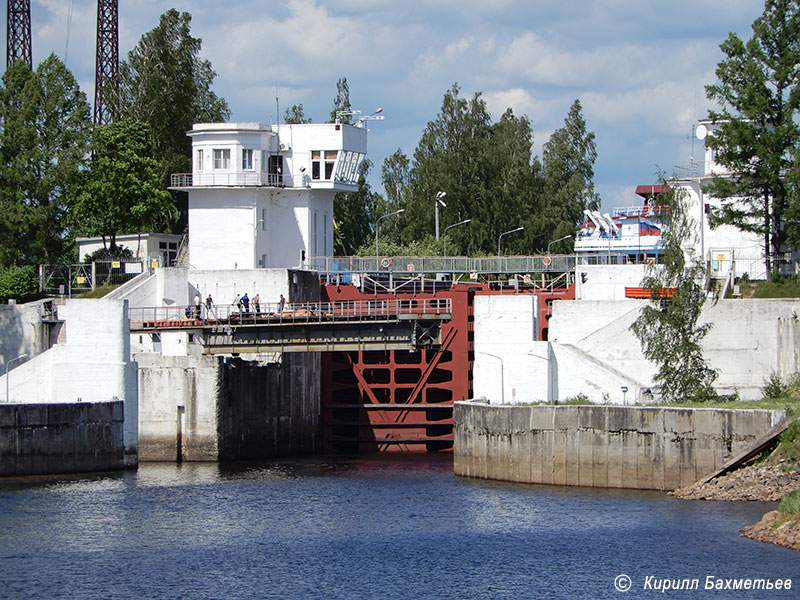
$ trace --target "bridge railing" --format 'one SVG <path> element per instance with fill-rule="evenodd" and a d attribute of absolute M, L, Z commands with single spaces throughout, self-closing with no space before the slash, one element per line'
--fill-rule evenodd
<path fill-rule="evenodd" d="M 506 256 L 479 258 L 463 257 L 377 256 L 311 257 L 307 262 L 308 268 L 324 273 L 348 274 L 353 273 L 390 273 L 410 275 L 421 273 L 467 273 L 486 274 L 509 273 L 532 273 L 539 272 L 552 273 L 573 270 L 577 261 L 576 255 L 554 255 L 535 256 Z"/>
<path fill-rule="evenodd" d="M 372 320 L 379 318 L 398 318 L 402 315 L 448 315 L 452 313 L 452 300 L 448 298 L 438 298 L 416 299 L 380 299 L 326 302 L 288 303 L 282 306 L 278 303 L 249 303 L 248 308 L 229 305 L 173 306 L 139 307 L 129 308 L 129 318 L 132 329 L 184 328 L 201 327 L 209 325 L 258 325 L 287 322 L 296 323 Z"/>

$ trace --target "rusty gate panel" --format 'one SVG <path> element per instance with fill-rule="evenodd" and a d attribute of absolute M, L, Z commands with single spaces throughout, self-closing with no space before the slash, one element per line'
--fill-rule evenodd
<path fill-rule="evenodd" d="M 472 292 L 465 287 L 411 294 L 364 294 L 355 287 L 330 285 L 323 288 L 323 298 L 331 301 L 409 297 L 418 301 L 449 297 L 452 301 L 452 319 L 442 325 L 440 350 L 403 351 L 399 350 L 335 352 L 324 353 L 322 362 L 323 441 L 327 452 L 361 452 L 382 451 L 417 452 L 452 450 L 452 401 L 471 398 L 472 388 Z"/>
<path fill-rule="evenodd" d="M 477 283 L 427 291 L 365 293 L 350 285 L 327 285 L 322 288 L 322 301 L 398 299 L 423 300 L 450 298 L 452 302 L 452 319 L 442 325 L 440 350 L 403 351 L 399 350 L 332 352 L 322 353 L 322 413 L 323 443 L 326 451 L 352 453 L 384 451 L 391 452 L 447 451 L 452 449 L 453 437 L 452 403 L 472 397 L 472 368 L 474 357 L 474 296 L 529 292 L 538 296 L 539 338 L 546 341 L 552 302 L 557 299 L 574 300 L 574 286 L 550 290 L 513 290 Z"/>

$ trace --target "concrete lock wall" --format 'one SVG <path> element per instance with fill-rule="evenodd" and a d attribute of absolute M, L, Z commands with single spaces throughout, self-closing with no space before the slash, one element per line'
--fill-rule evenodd
<path fill-rule="evenodd" d="M 629 404 L 652 401 L 652 397 L 647 394 L 657 367 L 643 357 L 639 341 L 630 330 L 646 300 L 588 301 L 555 301 L 549 329 L 549 400 L 564 400 L 582 393 L 594 402 Z M 761 398 L 761 388 L 773 372 L 784 379 L 800 371 L 800 324 L 798 320 L 798 305 L 795 299 L 737 299 L 708 303 L 702 312 L 700 323 L 712 323 L 712 328 L 702 342 L 705 357 L 720 375 L 713 386 L 722 394 L 738 393 L 741 399 L 749 400 Z M 494 336 L 492 328 L 480 330 L 476 327 L 476 353 L 481 351 L 483 340 Z M 535 399 L 545 399 L 548 391 L 540 382 L 537 390 L 528 394 Z M 493 395 L 485 394 L 494 402 L 500 402 L 499 382 L 493 381 Z M 537 362 L 532 356 L 528 369 Z M 475 390 L 481 384 L 476 376 Z M 542 349 L 535 354 L 546 355 Z"/>
<path fill-rule="evenodd" d="M 139 365 L 139 399 L 140 405 L 139 460 L 161 461 L 207 461 L 244 459 L 313 452 L 319 448 L 320 380 L 321 358 L 315 353 L 295 353 L 249 360 L 204 356 L 163 356 L 156 354 L 136 354 Z"/>
<path fill-rule="evenodd" d="M 123 432 L 123 401 L 114 402 L 0 405 L 0 476 L 13 476 L 118 470 L 125 468 Z"/>
<path fill-rule="evenodd" d="M 785 411 L 692 409 L 592 406 L 495 406 L 474 402 L 456 402 L 454 408 L 454 471 L 456 475 L 521 482 L 562 485 L 670 490 L 691 484 L 722 466 L 734 454 L 742 450 L 785 417 Z"/>
<path fill-rule="evenodd" d="M 56 345 L 24 362 L 9 372 L 8 382 L 4 373 L 0 378 L 0 387 L 4 388 L 8 385 L 10 402 L 20 404 L 39 404 L 123 401 L 125 408 L 124 433 L 126 452 L 132 465 L 136 461 L 138 426 L 136 364 L 130 359 L 130 335 L 126 301 L 104 299 L 73 299 L 58 308 L 59 318 L 64 320 Z"/>

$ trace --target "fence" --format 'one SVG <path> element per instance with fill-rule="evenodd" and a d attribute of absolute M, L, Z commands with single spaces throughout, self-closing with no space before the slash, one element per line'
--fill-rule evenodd
<path fill-rule="evenodd" d="M 428 299 L 385 299 L 281 304 L 275 303 L 262 303 L 258 305 L 250 302 L 247 308 L 228 305 L 202 306 L 177 306 L 135 307 L 128 309 L 132 330 L 172 328 L 188 328 L 210 325 L 259 325 L 277 323 L 308 323 L 337 321 L 372 321 L 378 319 L 402 319 L 401 315 L 449 316 L 452 312 L 452 301 L 449 297 Z"/>
<path fill-rule="evenodd" d="M 557 273 L 574 270 L 577 259 L 575 255 L 555 255 L 551 256 L 508 256 L 481 258 L 459 257 L 382 256 L 361 257 L 357 256 L 341 257 L 312 257 L 308 262 L 308 269 L 330 274 L 376 273 L 413 275 L 423 273 L 458 273 L 491 274 L 507 273 L 511 274 L 540 273 Z"/>
<path fill-rule="evenodd" d="M 77 293 L 81 293 L 91 290 L 100 285 L 108 284 L 115 285 L 124 283 L 142 273 L 146 267 L 146 263 L 142 261 L 96 261 L 92 263 L 68 265 L 40 265 L 39 274 L 39 288 L 40 292 L 53 295 L 66 295 L 71 297 Z"/>

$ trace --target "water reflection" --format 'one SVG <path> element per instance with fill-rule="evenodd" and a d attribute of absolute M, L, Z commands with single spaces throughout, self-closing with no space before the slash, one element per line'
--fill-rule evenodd
<path fill-rule="evenodd" d="M 522 485 L 453 477 L 450 456 L 390 456 L 382 455 L 225 464 L 142 464 L 138 472 L 0 481 L 0 587 L 8 597 L 43 598 L 59 597 L 314 598 L 614 598 L 613 576 L 625 572 L 637 581 L 649 574 L 664 577 L 743 576 L 794 577 L 798 562 L 794 552 L 740 538 L 737 530 L 756 520 L 773 505 L 677 501 L 663 493 Z M 799 579 L 790 593 L 771 593 L 770 598 L 795 597 Z M 640 589 L 634 597 L 649 597 Z M 695 597 L 708 596 L 701 588 Z"/>

